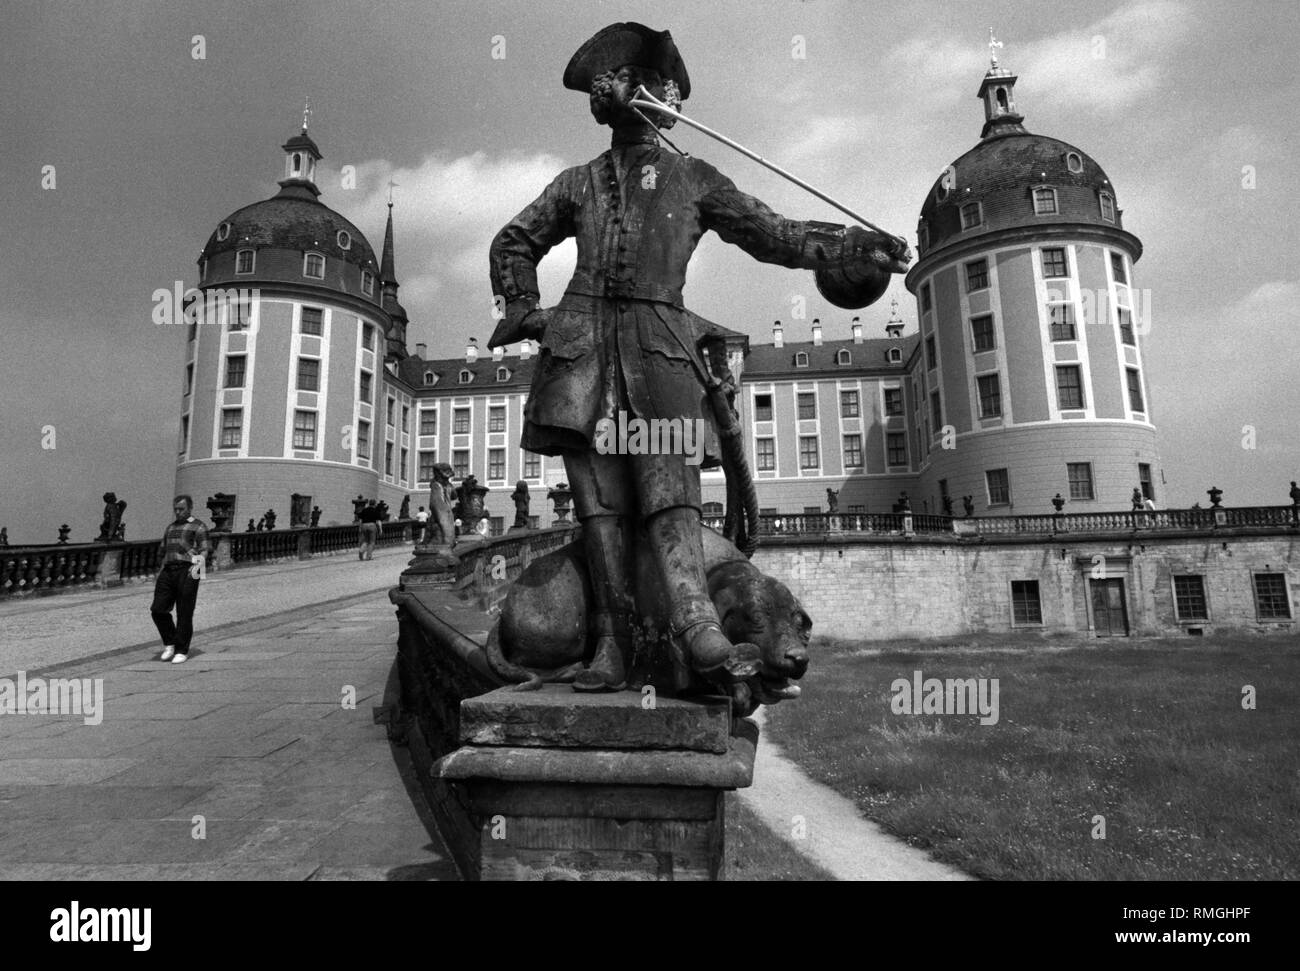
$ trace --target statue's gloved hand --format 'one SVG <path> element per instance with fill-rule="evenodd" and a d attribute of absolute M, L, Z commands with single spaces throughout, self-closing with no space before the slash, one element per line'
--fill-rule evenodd
<path fill-rule="evenodd" d="M 846 231 L 844 247 L 844 258 L 846 263 L 866 262 L 894 273 L 906 273 L 912 258 L 911 252 L 905 241 L 900 238 L 855 226 L 849 226 Z"/>

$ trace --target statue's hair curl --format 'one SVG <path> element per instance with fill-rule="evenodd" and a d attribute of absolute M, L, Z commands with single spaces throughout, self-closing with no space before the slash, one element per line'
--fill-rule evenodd
<path fill-rule="evenodd" d="M 616 75 L 615 71 L 606 71 L 592 78 L 590 97 L 590 109 L 598 124 L 609 124 L 612 118 L 613 84 Z M 680 110 L 681 100 L 679 88 L 673 80 L 667 80 L 662 83 L 662 94 L 656 93 L 654 89 L 647 84 L 647 88 L 669 107 L 675 110 Z M 660 129 L 670 129 L 676 122 L 675 118 L 652 111 L 647 117 L 652 119 Z"/>

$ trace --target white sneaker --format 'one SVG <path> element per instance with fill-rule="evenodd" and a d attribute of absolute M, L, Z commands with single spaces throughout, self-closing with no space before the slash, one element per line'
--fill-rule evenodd
<path fill-rule="evenodd" d="M 171 659 L 171 663 L 176 664 L 183 663 L 188 660 L 188 654 L 175 654 L 175 656 Z"/>
<path fill-rule="evenodd" d="M 160 661 L 165 662 L 172 660 L 175 653 L 174 645 L 166 645 L 160 657 Z"/>

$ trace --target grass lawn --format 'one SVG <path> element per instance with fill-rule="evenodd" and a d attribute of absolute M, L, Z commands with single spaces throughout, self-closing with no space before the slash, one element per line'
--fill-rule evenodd
<path fill-rule="evenodd" d="M 1230 635 L 1193 639 L 1049 640 L 983 636 L 957 641 L 858 644 L 824 639 L 814 643 L 802 699 L 768 708 L 768 735 L 811 775 L 856 801 L 863 813 L 899 836 L 975 876 L 999 879 L 1235 880 L 1300 879 L 1300 647 L 1295 638 Z M 911 679 L 917 669 L 927 678 L 996 678 L 999 682 L 999 721 L 982 726 L 977 715 L 895 714 L 891 709 L 893 679 Z M 1256 688 L 1256 710 L 1243 710 L 1244 685 Z M 1104 838 L 1095 838 L 1096 816 L 1104 816 Z"/>
<path fill-rule="evenodd" d="M 792 846 L 772 831 L 744 805 L 734 792 L 726 794 L 725 848 L 726 876 L 727 881 L 793 881 L 834 880 L 833 876 L 804 857 Z"/>

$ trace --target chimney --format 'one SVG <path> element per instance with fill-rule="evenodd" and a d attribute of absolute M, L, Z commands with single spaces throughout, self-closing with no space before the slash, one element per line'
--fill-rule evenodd
<path fill-rule="evenodd" d="M 477 341 L 475 337 L 470 337 L 469 342 L 466 348 L 466 363 L 471 364 L 477 362 L 478 352 Z"/>
<path fill-rule="evenodd" d="M 863 344 L 863 326 L 858 315 L 852 319 L 851 330 L 854 344 Z"/>
<path fill-rule="evenodd" d="M 530 340 L 523 340 L 519 346 L 519 357 L 520 361 L 526 361 L 530 359 L 532 352 L 532 345 Z"/>
<path fill-rule="evenodd" d="M 778 319 L 774 323 L 772 332 L 773 336 L 773 343 L 774 347 L 779 348 L 783 347 L 783 331 L 781 323 Z"/>
<path fill-rule="evenodd" d="M 495 362 L 500 362 L 503 360 L 504 352 L 504 346 L 498 346 L 492 350 L 492 360 Z"/>
<path fill-rule="evenodd" d="M 416 356 L 421 359 L 426 359 L 427 345 L 421 341 L 415 344 L 416 350 Z"/>
<path fill-rule="evenodd" d="M 822 334 L 822 329 L 819 318 L 814 318 L 812 324 L 812 342 L 814 346 L 818 347 L 822 346 L 823 341 Z"/>

